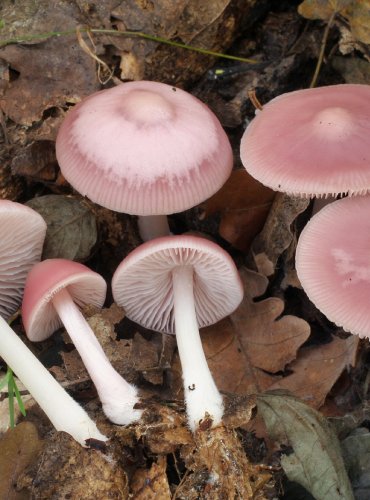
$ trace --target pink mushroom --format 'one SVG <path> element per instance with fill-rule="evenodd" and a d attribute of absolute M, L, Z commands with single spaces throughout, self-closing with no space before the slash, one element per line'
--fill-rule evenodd
<path fill-rule="evenodd" d="M 215 384 L 204 354 L 199 334 L 199 328 L 215 323 L 235 310 L 242 300 L 243 288 L 236 267 L 230 256 L 216 244 L 205 239 L 193 236 L 184 235 L 164 237 L 144 243 L 125 258 L 115 272 L 112 283 L 113 295 L 116 302 L 124 307 L 128 317 L 149 329 L 172 334 L 176 333 L 177 343 L 182 367 L 184 388 L 189 426 L 194 431 L 207 413 L 212 418 L 214 426 L 220 424 L 224 410 L 222 397 Z"/>
<path fill-rule="evenodd" d="M 104 207 L 117 211 L 140 216 L 139 223 L 143 240 L 169 233 L 166 214 L 180 212 L 192 207 L 208 198 L 219 189 L 230 175 L 233 161 L 231 146 L 216 116 L 199 100 L 183 90 L 161 83 L 145 81 L 136 81 L 98 92 L 90 96 L 69 111 L 59 131 L 56 143 L 57 158 L 63 175 L 78 192 Z"/>
<path fill-rule="evenodd" d="M 369 259 L 370 251 L 370 196 L 343 198 L 325 207 L 311 219 L 302 232 L 298 242 L 296 254 L 296 266 L 299 279 L 310 300 L 326 315 L 328 319 L 347 330 L 362 337 L 370 338 L 370 313 L 369 308 L 370 286 L 370 263 Z"/>
<path fill-rule="evenodd" d="M 33 265 L 40 260 L 46 229 L 46 224 L 40 215 L 30 208 L 17 203 L 5 200 L 0 200 L 0 351 L 0 355 L 16 374 L 33 397 L 44 411 L 57 430 L 67 432 L 82 445 L 86 445 L 86 440 L 91 438 L 103 441 L 107 439 L 97 428 L 95 424 L 88 415 L 68 394 L 58 383 L 9 326 L 5 320 L 19 307 L 27 274 Z"/>
<path fill-rule="evenodd" d="M 345 194 L 366 194 L 370 189 L 370 85 L 343 84 L 318 88 L 300 90 L 278 96 L 265 105 L 248 126 L 242 138 L 240 151 L 242 162 L 248 172 L 263 184 L 275 190 L 306 197 Z"/>
<path fill-rule="evenodd" d="M 92 271 L 82 264 L 62 259 L 51 259 L 41 262 L 33 267 L 27 278 L 22 308 L 23 320 L 27 335 L 32 341 L 42 341 L 48 337 L 63 324 L 77 349 L 96 388 L 103 406 L 104 413 L 113 422 L 120 425 L 130 424 L 141 417 L 141 410 L 134 409 L 134 405 L 138 402 L 137 389 L 122 378 L 111 365 L 95 335 L 81 313 L 79 307 L 89 304 L 101 307 L 104 303 L 106 292 L 106 284 L 104 279 L 98 274 Z"/>

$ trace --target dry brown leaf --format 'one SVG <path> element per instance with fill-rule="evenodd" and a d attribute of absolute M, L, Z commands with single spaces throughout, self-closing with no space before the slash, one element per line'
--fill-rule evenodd
<path fill-rule="evenodd" d="M 355 362 L 359 339 L 356 335 L 351 335 L 346 339 L 341 339 L 335 336 L 329 344 L 312 346 L 302 349 L 297 360 L 290 364 L 289 368 L 293 373 L 281 379 L 271 386 L 270 389 L 284 389 L 289 391 L 304 401 L 309 405 L 315 408 L 319 408 L 324 402 L 327 395 L 343 371 L 349 366 L 354 366 Z"/>
<path fill-rule="evenodd" d="M 202 218 L 205 218 L 219 212 L 221 216 L 219 231 L 221 236 L 235 247 L 243 251 L 247 251 L 256 234 L 262 229 L 274 198 L 275 192 L 264 186 L 252 177 L 244 170 L 234 170 L 225 185 L 213 196 L 204 203 L 201 207 L 203 211 Z"/>
<path fill-rule="evenodd" d="M 98 89 L 98 84 L 94 60 L 83 52 L 79 46 L 74 35 L 72 37 L 58 38 L 51 38 L 45 41 L 35 40 L 32 44 L 10 45 L 0 49 L 0 57 L 7 62 L 15 76 L 6 83 L 4 92 L 0 100 L 0 106 L 4 113 L 18 124 L 29 126 L 42 118 L 44 110 L 59 106 L 64 106 L 66 102 L 77 102 L 83 97 Z M 18 0 L 14 3 L 7 0 L 2 7 L 1 15 L 7 30 L 2 36 L 14 37 L 32 33 L 41 33 L 72 29 L 84 21 L 78 8 L 73 3 L 43 0 L 37 2 Z M 19 13 L 25 13 L 22 18 Z"/>
<path fill-rule="evenodd" d="M 136 500 L 154 500 L 158 499 L 165 500 L 169 500 L 172 498 L 167 478 L 166 471 L 167 461 L 165 456 L 159 456 L 156 462 L 154 462 L 149 470 L 143 469 L 137 469 L 131 482 L 131 493 Z"/>
<path fill-rule="evenodd" d="M 281 255 L 292 243 L 294 236 L 291 229 L 291 225 L 298 215 L 304 211 L 308 206 L 310 202 L 308 199 L 292 197 L 282 193 L 278 193 L 275 198 L 263 229 L 253 242 L 251 252 L 254 261 L 258 271 L 265 276 L 269 276 L 274 274 L 277 261 Z"/>
<path fill-rule="evenodd" d="M 31 422 L 22 422 L 13 429 L 9 429 L 0 440 L 0 499 L 15 500 L 27 499 L 29 497 L 24 492 L 16 491 L 15 487 L 17 479 L 30 464 L 36 460 L 42 448 L 42 443 L 39 439 L 36 428 Z"/>

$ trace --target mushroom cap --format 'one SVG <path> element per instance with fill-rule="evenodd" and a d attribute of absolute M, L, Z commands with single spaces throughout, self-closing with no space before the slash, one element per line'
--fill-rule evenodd
<path fill-rule="evenodd" d="M 218 245 L 206 239 L 194 236 L 183 235 L 158 238 L 147 242 L 139 246 L 124 259 L 115 271 L 112 282 L 113 297 L 116 303 L 124 307 L 127 317 L 147 328 L 165 333 L 175 334 L 173 289 L 171 271 L 178 266 L 193 266 L 194 272 L 194 296 L 196 315 L 199 327 L 203 327 L 214 323 L 232 313 L 239 305 L 243 297 L 243 287 L 236 267 L 230 256 Z"/>
<path fill-rule="evenodd" d="M 212 195 L 224 184 L 231 172 L 233 160 L 230 143 L 217 118 L 206 105 L 190 94 L 180 89 L 161 83 L 144 81 L 126 83 L 91 95 L 69 111 L 59 131 L 56 143 L 56 152 L 61 171 L 69 183 L 79 192 L 102 206 L 120 212 L 137 215 L 161 215 L 179 212 L 194 206 Z"/>
<path fill-rule="evenodd" d="M 344 84 L 294 91 L 274 98 L 259 111 L 246 130 L 241 140 L 241 159 L 244 166 L 249 173 L 263 184 L 275 190 L 306 197 L 344 194 L 364 194 L 370 190 L 370 85 Z"/>
<path fill-rule="evenodd" d="M 40 260 L 47 227 L 43 218 L 36 212 L 30 208 L 18 203 L 7 200 L 0 200 L 0 315 L 6 320 L 17 310 L 21 303 L 25 283 L 27 274 L 34 264 Z"/>
<path fill-rule="evenodd" d="M 105 280 L 99 275 L 82 264 L 64 259 L 48 259 L 35 265 L 27 276 L 22 307 L 23 322 L 28 338 L 33 341 L 41 341 L 47 338 L 62 325 L 58 315 L 52 303 L 52 298 L 61 290 L 67 287 L 69 293 L 76 304 L 81 307 L 88 304 L 101 308 L 105 300 L 107 286 Z"/>
<path fill-rule="evenodd" d="M 296 269 L 302 285 L 309 298 L 331 321 L 349 331 L 362 337 L 370 337 L 370 309 L 369 305 L 370 287 L 370 196 L 341 199 L 326 206 L 312 218 L 303 230 L 298 241 L 296 256 Z"/>

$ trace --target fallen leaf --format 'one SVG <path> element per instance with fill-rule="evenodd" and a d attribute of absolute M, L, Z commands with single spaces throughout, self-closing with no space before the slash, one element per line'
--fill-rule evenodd
<path fill-rule="evenodd" d="M 275 198 L 265 224 L 261 232 L 254 241 L 251 248 L 251 253 L 258 271 L 265 276 L 271 276 L 275 271 L 277 262 L 282 253 L 289 247 L 293 240 L 294 236 L 292 232 L 291 226 L 296 217 L 307 208 L 310 202 L 308 199 L 293 197 L 278 192 Z"/>
<path fill-rule="evenodd" d="M 299 14 L 308 19 L 318 19 L 327 20 L 331 17 L 334 12 L 338 13 L 340 12 L 353 2 L 353 0 L 304 0 L 298 7 Z"/>
<path fill-rule="evenodd" d="M 83 97 L 98 89 L 95 61 L 82 51 L 74 35 L 61 39 L 57 37 L 44 40 L 33 40 L 33 43 L 6 46 L 0 49 L 0 57 L 7 62 L 15 76 L 8 83 L 0 100 L 0 107 L 6 115 L 18 124 L 30 126 L 35 122 L 40 121 L 45 110 L 53 107 L 64 106 L 66 102 L 77 102 Z M 6 30 L 1 33 L 4 38 L 20 37 L 24 35 L 74 29 L 85 20 L 77 6 L 73 3 L 43 0 L 37 2 L 18 0 L 14 1 L 6 0 L 1 13 Z"/>
<path fill-rule="evenodd" d="M 322 345 L 306 347 L 301 350 L 297 359 L 289 365 L 289 369 L 292 373 L 273 384 L 270 389 L 281 389 L 288 390 L 314 408 L 319 408 L 324 402 L 327 395 L 343 371 L 349 366 L 355 366 L 356 355 L 359 342 L 359 338 L 355 335 L 351 335 L 346 339 L 341 339 L 335 336 L 330 343 Z"/>
<path fill-rule="evenodd" d="M 97 229 L 95 216 L 87 203 L 82 199 L 59 195 L 45 195 L 30 200 L 25 204 L 37 212 L 43 217 L 47 224 L 47 230 L 43 252 L 43 259 L 54 258 L 61 258 L 78 261 L 84 261 L 88 259 L 97 240 Z"/>
<path fill-rule="evenodd" d="M 221 236 L 235 247 L 243 251 L 247 251 L 254 238 L 262 228 L 264 224 L 274 198 L 275 192 L 264 186 L 252 177 L 244 170 L 244 169 L 233 171 L 231 175 L 223 187 L 213 196 L 201 205 L 202 214 L 201 217 L 206 218 L 218 212 L 221 216 L 221 220 L 219 228 L 219 232 Z"/>
<path fill-rule="evenodd" d="M 369 469 L 370 471 L 370 431 L 365 427 L 360 427 L 355 430 L 341 442 L 341 447 L 345 465 L 354 490 L 355 498 L 361 499 L 370 498 Z"/>
<path fill-rule="evenodd" d="M 45 140 L 39 140 L 31 143 L 15 154 L 11 163 L 11 170 L 13 175 L 24 176 L 37 181 L 47 182 L 51 182 L 56 180 L 58 174 L 59 168 L 56 158 L 55 149 L 55 144 L 53 141 Z"/>
<path fill-rule="evenodd" d="M 292 481 L 299 483 L 317 499 L 328 500 L 353 500 L 353 494 L 344 465 L 338 440 L 334 432 L 325 418 L 319 413 L 294 397 L 277 393 L 266 393 L 257 397 L 258 410 L 262 415 L 271 438 L 281 443 L 288 444 L 293 448 L 293 454 L 281 456 L 281 464 L 288 478 Z"/>
<path fill-rule="evenodd" d="M 27 499 L 29 497 L 23 492 L 17 491 L 15 487 L 17 480 L 20 475 L 32 462 L 36 461 L 42 448 L 42 443 L 39 439 L 36 428 L 31 422 L 22 422 L 13 429 L 9 429 L 0 439 L 0 499 L 17 500 Z"/>

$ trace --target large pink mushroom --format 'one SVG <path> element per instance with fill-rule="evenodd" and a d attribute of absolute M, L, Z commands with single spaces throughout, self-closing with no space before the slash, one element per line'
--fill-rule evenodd
<path fill-rule="evenodd" d="M 91 95 L 69 111 L 59 131 L 56 143 L 57 158 L 63 175 L 78 192 L 105 207 L 116 211 L 140 216 L 139 221 L 142 237 L 146 240 L 169 232 L 165 215 L 186 210 L 207 199 L 221 187 L 230 175 L 233 161 L 231 146 L 217 118 L 206 105 L 190 94 L 178 88 L 158 82 L 137 81 L 123 84 Z"/>
<path fill-rule="evenodd" d="M 273 99 L 260 110 L 247 128 L 242 138 L 240 152 L 243 165 L 250 174 L 265 185 L 275 190 L 306 197 L 345 194 L 366 194 L 370 189 L 370 85 L 344 84 L 331 86 L 300 90 L 281 95 Z"/>
<path fill-rule="evenodd" d="M 88 304 L 100 307 L 104 304 L 106 292 L 106 282 L 101 276 L 80 263 L 62 259 L 49 259 L 35 265 L 27 277 L 22 308 L 23 321 L 27 335 L 32 341 L 42 341 L 48 337 L 63 324 L 77 349 L 96 388 L 103 406 L 104 413 L 113 422 L 119 425 L 125 425 L 139 419 L 141 415 L 141 410 L 134 409 L 134 405 L 138 402 L 137 389 L 121 377 L 111 365 L 94 333 L 80 311 L 79 307 Z"/>
<path fill-rule="evenodd" d="M 297 246 L 296 257 L 296 266 L 299 279 L 310 300 L 326 315 L 328 319 L 347 330 L 362 337 L 370 338 L 370 311 L 369 307 L 370 289 L 370 196 L 346 198 L 336 201 L 325 207 L 312 218 L 301 233 Z"/>
<path fill-rule="evenodd" d="M 95 424 L 81 406 L 77 404 L 52 376 L 9 326 L 5 320 L 20 306 L 24 286 L 28 272 L 40 259 L 46 231 L 46 224 L 40 215 L 30 208 L 17 203 L 5 200 L 0 200 L 0 355 L 16 374 L 30 393 L 46 414 L 57 430 L 67 432 L 82 445 L 86 445 L 86 440 L 91 438 L 104 441 L 108 439 L 100 432 Z"/>
<path fill-rule="evenodd" d="M 236 267 L 230 256 L 221 248 L 211 241 L 194 236 L 183 235 L 164 237 L 146 242 L 129 254 L 118 267 L 113 277 L 112 284 L 114 300 L 124 308 L 128 317 L 149 329 L 176 335 L 182 370 L 188 422 L 191 429 L 195 430 L 208 413 L 215 426 L 221 423 L 224 409 L 222 397 L 217 388 L 207 363 L 199 334 L 199 328 L 215 323 L 235 310 L 243 298 L 243 288 Z"/>

